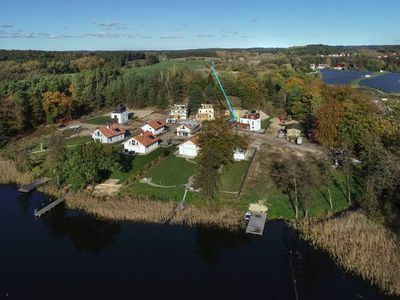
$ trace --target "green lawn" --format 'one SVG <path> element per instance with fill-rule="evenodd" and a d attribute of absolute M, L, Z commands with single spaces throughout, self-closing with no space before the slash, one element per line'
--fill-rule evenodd
<path fill-rule="evenodd" d="M 269 218 L 292 219 L 295 217 L 294 209 L 291 203 L 289 196 L 276 187 L 272 182 L 264 182 L 260 181 L 245 188 L 240 200 L 240 205 L 243 210 L 247 209 L 249 204 L 256 202 L 259 200 L 264 200 L 267 204 Z M 312 202 L 309 207 L 309 216 L 319 216 L 325 214 L 330 211 L 327 187 L 325 186 L 321 186 L 318 188 L 310 190 Z M 340 171 L 335 171 L 335 184 L 331 185 L 331 193 L 333 201 L 333 211 L 338 212 L 347 208 L 348 204 L 346 196 L 346 190 L 345 179 L 343 175 Z M 353 199 L 358 200 L 360 199 L 362 191 L 362 186 L 359 184 L 355 184 L 352 193 Z M 299 207 L 300 217 L 304 215 L 301 207 Z M 261 176 L 269 176 L 264 174 Z"/>
<path fill-rule="evenodd" d="M 235 161 L 235 162 L 224 167 L 221 174 L 220 179 L 220 191 L 238 192 L 244 176 L 249 165 L 249 161 Z"/>
<path fill-rule="evenodd" d="M 205 61 L 201 60 L 166 60 L 153 65 L 146 66 L 140 67 L 136 67 L 126 68 L 125 71 L 127 73 L 135 73 L 135 74 L 144 76 L 151 75 L 155 73 L 167 71 L 169 69 L 174 66 L 181 68 L 186 67 L 190 69 L 200 69 L 204 68 L 204 65 Z"/>
<path fill-rule="evenodd" d="M 124 188 L 121 192 L 129 195 L 140 196 L 148 198 L 152 200 L 163 201 L 168 201 L 170 200 L 178 202 L 182 200 L 185 190 L 183 186 L 176 187 L 172 188 L 161 188 L 150 186 L 150 185 L 138 182 L 129 185 Z M 198 194 L 193 192 L 188 192 L 186 197 L 185 202 L 192 202 L 194 198 L 198 197 Z"/>
<path fill-rule="evenodd" d="M 91 118 L 82 121 L 89 124 L 101 125 L 104 125 L 112 123 L 112 119 L 108 116 L 98 116 Z"/>
<path fill-rule="evenodd" d="M 169 186 L 176 185 L 182 185 L 187 183 L 189 177 L 194 174 L 195 164 L 189 162 L 183 158 L 176 157 L 175 155 L 171 154 L 166 159 L 162 161 L 158 164 L 150 169 L 146 176 L 146 177 L 151 178 L 154 183 L 161 185 Z"/>
<path fill-rule="evenodd" d="M 92 140 L 91 136 L 78 136 L 74 137 L 65 139 L 64 146 L 68 147 L 72 147 L 83 144 L 87 143 L 91 141 L 93 141 Z"/>
<path fill-rule="evenodd" d="M 159 148 L 154 151 L 146 155 L 141 155 L 131 156 L 125 155 L 122 157 L 123 161 L 123 170 L 114 173 L 109 177 L 115 179 L 120 179 L 121 183 L 125 181 L 134 175 L 145 167 L 149 163 L 153 160 L 162 155 L 165 149 Z"/>

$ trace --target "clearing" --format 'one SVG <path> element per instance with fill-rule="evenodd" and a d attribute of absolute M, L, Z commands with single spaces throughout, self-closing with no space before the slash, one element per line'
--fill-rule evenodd
<path fill-rule="evenodd" d="M 204 69 L 205 60 L 165 60 L 153 65 L 151 65 L 140 67 L 135 67 L 127 68 L 123 71 L 126 73 L 134 73 L 138 75 L 144 76 L 153 75 L 153 74 L 166 71 L 172 67 L 175 66 L 178 68 L 199 69 Z"/>

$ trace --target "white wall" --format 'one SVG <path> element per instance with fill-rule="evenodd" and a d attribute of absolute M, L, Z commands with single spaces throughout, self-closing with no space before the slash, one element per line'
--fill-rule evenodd
<path fill-rule="evenodd" d="M 250 131 L 256 131 L 261 130 L 261 118 L 255 119 L 240 118 L 240 123 L 245 124 L 249 124 L 250 126 Z"/>
<path fill-rule="evenodd" d="M 96 141 L 98 141 L 104 144 L 117 143 L 115 142 L 123 141 L 125 138 L 125 134 L 118 135 L 111 138 L 108 138 L 101 133 L 100 130 L 97 129 L 92 135 L 92 139 Z"/>
<path fill-rule="evenodd" d="M 138 142 L 133 138 L 130 139 L 124 143 L 124 149 L 128 151 L 134 151 L 137 153 L 142 154 L 146 154 L 151 152 L 158 148 L 159 148 L 159 146 L 158 142 L 146 147 Z"/>
<path fill-rule="evenodd" d="M 111 119 L 114 119 L 116 117 L 118 120 L 118 124 L 126 124 L 128 122 L 129 116 L 129 112 L 127 111 L 120 113 L 111 113 Z"/>
<path fill-rule="evenodd" d="M 193 158 L 197 156 L 198 155 L 199 147 L 190 141 L 188 141 L 180 145 L 179 146 L 179 155 L 185 156 Z"/>
<path fill-rule="evenodd" d="M 160 134 L 165 131 L 165 127 L 162 127 L 156 130 L 149 125 L 150 124 L 146 124 L 140 128 L 144 131 L 148 131 L 152 133 L 153 135 L 157 135 Z"/>

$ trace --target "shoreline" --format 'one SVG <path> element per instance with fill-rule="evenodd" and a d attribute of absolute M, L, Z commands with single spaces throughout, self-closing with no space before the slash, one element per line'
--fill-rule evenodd
<path fill-rule="evenodd" d="M 400 266 L 400 238 L 382 225 L 375 223 L 367 218 L 365 214 L 360 211 L 348 211 L 337 217 L 328 219 L 316 220 L 305 220 L 292 225 L 299 233 L 303 239 L 310 242 L 313 247 L 327 252 L 336 263 L 345 270 L 358 276 L 376 286 L 389 295 L 400 295 L 400 278 L 399 274 Z"/>
<path fill-rule="evenodd" d="M 291 227 L 298 231 L 299 235 L 314 247 L 328 253 L 335 262 L 346 271 L 358 275 L 363 279 L 378 287 L 388 295 L 400 295 L 400 277 L 397 272 L 400 268 L 400 238 L 381 225 L 370 221 L 361 211 L 347 211 L 341 215 L 333 217 L 295 221 L 285 220 Z M 54 197 L 65 196 L 66 208 L 79 210 L 98 218 L 110 221 L 167 224 L 171 225 L 204 226 L 216 227 L 227 230 L 236 231 L 243 228 L 243 214 L 239 211 L 226 206 L 216 211 L 206 204 L 204 209 L 190 204 L 182 210 L 176 211 L 177 201 L 156 201 L 144 198 L 134 198 L 126 196 L 112 196 L 101 198 L 93 196 L 90 191 L 68 192 L 53 185 L 48 184 L 38 188 L 39 191 Z M 0 160 L 0 168 L 6 167 L 7 172 L 0 173 L 0 184 L 26 184 L 35 177 L 30 173 L 21 173 L 16 170 L 14 162 Z"/>

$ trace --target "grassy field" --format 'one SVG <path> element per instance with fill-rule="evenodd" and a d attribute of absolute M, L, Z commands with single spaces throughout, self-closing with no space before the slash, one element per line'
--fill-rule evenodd
<path fill-rule="evenodd" d="M 77 137 L 69 138 L 65 139 L 64 145 L 67 147 L 73 147 L 79 145 L 84 144 L 88 142 L 92 141 L 92 140 L 91 136 L 75 136 Z"/>
<path fill-rule="evenodd" d="M 84 122 L 90 124 L 100 125 L 104 125 L 112 123 L 112 121 L 110 117 L 108 116 L 95 116 L 97 117 L 90 118 L 83 121 Z"/>
<path fill-rule="evenodd" d="M 135 73 L 135 74 L 144 76 L 151 75 L 155 73 L 162 72 L 166 71 L 172 67 L 175 66 L 178 68 L 182 68 L 186 67 L 190 69 L 200 69 L 204 68 L 205 61 L 199 60 L 166 60 L 156 64 L 147 66 L 126 68 L 124 72 L 131 73 Z"/>
<path fill-rule="evenodd" d="M 195 164 L 189 162 L 183 158 L 176 157 L 175 155 L 171 154 L 169 157 L 162 161 L 158 164 L 150 169 L 146 176 L 146 177 L 151 178 L 153 183 L 166 186 L 178 185 L 182 185 L 188 183 L 188 178 L 194 174 Z"/>
<path fill-rule="evenodd" d="M 123 170 L 114 173 L 109 177 L 114 179 L 118 179 L 122 182 L 124 182 L 128 179 L 136 174 L 144 168 L 148 164 L 153 160 L 157 158 L 162 155 L 165 149 L 159 148 L 154 151 L 146 155 L 141 155 L 129 156 L 127 155 L 122 158 Z"/>
<path fill-rule="evenodd" d="M 242 181 L 250 162 L 248 161 L 237 161 L 233 163 L 224 167 L 221 174 L 220 179 L 220 190 L 223 191 L 234 192 L 238 192 L 240 188 Z"/>
<path fill-rule="evenodd" d="M 123 194 L 140 196 L 148 198 L 152 200 L 163 201 L 168 201 L 170 200 L 178 202 L 182 200 L 185 190 L 183 186 L 180 186 L 172 188 L 162 188 L 154 187 L 144 183 L 136 182 L 125 187 L 122 191 Z M 192 202 L 194 198 L 198 197 L 198 194 L 193 192 L 188 192 L 186 197 L 185 202 Z"/>
<path fill-rule="evenodd" d="M 270 218 L 289 219 L 293 219 L 295 216 L 294 208 L 288 195 L 283 192 L 268 178 L 269 174 L 266 172 L 260 176 L 263 179 L 245 187 L 244 192 L 240 200 L 241 206 L 243 210 L 247 208 L 250 203 L 256 202 L 259 200 L 265 201 L 268 207 L 268 214 Z M 325 186 L 319 186 L 318 188 L 310 189 L 310 199 L 312 199 L 309 208 L 309 216 L 320 216 L 329 212 L 330 210 L 327 187 Z M 333 212 L 338 212 L 348 208 L 348 202 L 346 196 L 346 188 L 344 175 L 339 171 L 335 171 L 334 175 L 335 179 L 335 183 L 331 187 L 331 193 L 333 201 Z M 362 187 L 359 183 L 355 183 L 353 190 L 353 199 L 360 199 L 362 191 Z M 300 217 L 302 217 L 303 212 L 300 206 Z"/>

